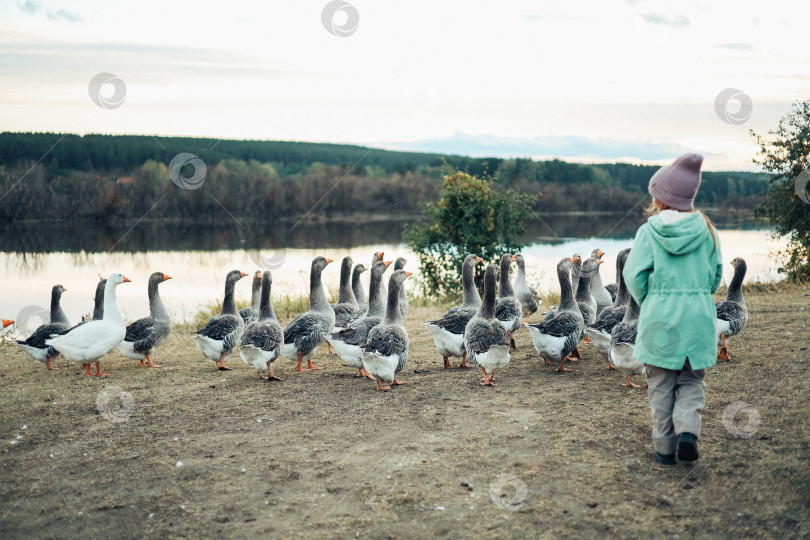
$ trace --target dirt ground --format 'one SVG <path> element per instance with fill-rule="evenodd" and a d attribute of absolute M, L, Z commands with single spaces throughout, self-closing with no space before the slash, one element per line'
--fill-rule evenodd
<path fill-rule="evenodd" d="M 810 287 L 780 286 L 747 293 L 750 321 L 743 334 L 730 341 L 732 360 L 707 371 L 707 399 L 698 465 L 663 467 L 653 462 L 647 392 L 619 387 L 622 377 L 606 370 L 605 359 L 588 344 L 574 373 L 558 373 L 537 358 L 526 329 L 517 332 L 518 349 L 509 366 L 496 374 L 497 387 L 479 387 L 477 370 L 444 370 L 423 322 L 442 313 L 436 308 L 412 309 L 407 318 L 412 350 L 399 386 L 384 394 L 320 348 L 315 361 L 327 370 L 298 374 L 289 360 L 277 360 L 275 370 L 285 381 L 265 383 L 235 355 L 229 363 L 235 370 L 220 373 L 196 351 L 187 329 L 177 329 L 155 357 L 162 369 L 141 368 L 114 351 L 102 365 L 112 376 L 102 379 L 84 377 L 80 367 L 60 357 L 51 373 L 8 343 L 0 347 L 0 537 L 291 537 L 338 538 L 471 537 L 712 537 L 801 538 L 810 535 L 810 432 L 807 425 L 810 414 Z M 737 402 L 748 403 L 728 427 Z"/>

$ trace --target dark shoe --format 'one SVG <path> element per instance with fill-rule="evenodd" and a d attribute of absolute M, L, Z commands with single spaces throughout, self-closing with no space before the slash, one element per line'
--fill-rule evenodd
<path fill-rule="evenodd" d="M 678 445 L 677 458 L 683 461 L 696 461 L 699 457 L 697 445 L 697 437 L 691 433 L 681 433 L 678 437 Z"/>
<path fill-rule="evenodd" d="M 656 451 L 654 455 L 657 462 L 663 465 L 675 465 L 676 463 L 675 454 L 662 454 Z"/>

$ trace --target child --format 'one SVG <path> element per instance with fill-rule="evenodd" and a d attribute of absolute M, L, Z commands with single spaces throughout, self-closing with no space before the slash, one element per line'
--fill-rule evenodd
<path fill-rule="evenodd" d="M 701 427 L 701 412 L 705 402 L 704 369 L 714 365 L 716 360 L 716 312 L 712 294 L 718 289 L 722 276 L 722 264 L 717 234 L 707 217 L 694 210 L 693 202 L 700 183 L 703 157 L 696 154 L 686 154 L 656 172 L 651 179 L 648 188 L 654 200 L 648 211 L 654 214 L 639 229 L 623 272 L 628 289 L 641 307 L 634 356 L 645 365 L 653 424 L 652 434 L 656 460 L 663 465 L 674 465 L 676 456 L 683 461 L 695 461 L 699 457 L 697 443 Z"/>

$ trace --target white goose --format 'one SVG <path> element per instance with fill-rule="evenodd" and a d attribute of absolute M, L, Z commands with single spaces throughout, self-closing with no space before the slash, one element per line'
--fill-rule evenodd
<path fill-rule="evenodd" d="M 93 320 L 76 327 L 65 334 L 49 339 L 46 343 L 63 354 L 66 358 L 82 364 L 86 370 L 85 374 L 89 376 L 107 376 L 100 370 L 100 362 L 102 358 L 122 341 L 126 334 L 126 326 L 118 307 L 116 299 L 116 287 L 123 283 L 132 281 L 118 273 L 113 273 L 107 279 L 104 294 L 104 318 L 100 320 Z M 96 374 L 91 373 L 91 363 L 95 364 Z"/>
<path fill-rule="evenodd" d="M 630 380 L 630 375 L 639 375 L 644 373 L 644 364 L 633 356 L 638 328 L 639 306 L 631 295 L 624 317 L 621 322 L 616 325 L 611 332 L 611 342 L 607 360 L 614 366 L 626 377 L 626 382 L 620 386 L 638 388 L 638 385 L 633 384 Z"/>

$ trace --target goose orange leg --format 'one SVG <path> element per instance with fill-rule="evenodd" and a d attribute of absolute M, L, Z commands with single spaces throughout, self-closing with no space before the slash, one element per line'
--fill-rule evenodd
<path fill-rule="evenodd" d="M 447 358 L 446 356 L 443 357 L 444 363 L 444 369 L 451 369 L 454 367 L 450 364 L 448 356 Z"/>
<path fill-rule="evenodd" d="M 616 369 L 608 360 L 608 365 L 607 370 L 616 370 Z"/>
<path fill-rule="evenodd" d="M 89 363 L 85 364 L 81 364 L 86 368 L 86 372 L 85 375 L 89 376 L 93 376 L 93 374 L 91 372 L 91 364 Z"/>
<path fill-rule="evenodd" d="M 629 376 L 630 375 L 626 375 L 626 383 L 619 384 L 621 385 L 619 386 L 634 388 L 632 389 L 640 388 L 640 386 L 635 384 L 630 381 Z"/>
<path fill-rule="evenodd" d="M 276 376 L 275 376 L 272 370 L 271 362 L 267 362 L 268 374 L 269 375 L 265 378 L 268 380 L 274 380 L 281 381 L 284 380 L 280 378 Z"/>
<path fill-rule="evenodd" d="M 472 367 L 468 364 L 467 363 L 467 357 L 466 350 L 463 354 L 462 361 L 460 365 L 459 364 L 459 368 L 467 368 Z"/>
<path fill-rule="evenodd" d="M 388 387 L 384 387 L 380 385 L 379 381 L 375 379 L 376 387 L 377 385 L 377 390 L 383 391 L 387 391 L 390 390 L 390 386 Z"/>
<path fill-rule="evenodd" d="M 567 357 L 569 362 L 576 362 L 580 360 L 581 359 L 580 352 L 578 347 L 576 347 L 572 352 L 569 357 Z"/>
<path fill-rule="evenodd" d="M 507 330 L 507 334 L 509 335 L 510 341 L 510 347 L 512 350 L 516 350 L 516 345 L 514 337 L 512 333 L 512 332 Z"/>
<path fill-rule="evenodd" d="M 308 361 L 308 369 L 311 370 L 320 370 L 324 369 L 324 367 L 314 366 L 311 359 L 309 360 Z"/>
<path fill-rule="evenodd" d="M 51 358 L 50 356 L 46 356 L 46 369 L 51 370 L 55 369 L 52 366 L 51 362 Z"/>
<path fill-rule="evenodd" d="M 555 370 L 558 372 L 569 372 L 573 371 L 573 370 L 565 368 L 565 361 L 568 360 L 570 361 L 570 357 L 566 356 L 560 359 L 560 366 Z"/>
<path fill-rule="evenodd" d="M 395 375 L 393 382 L 392 380 L 391 386 L 400 385 L 405 384 L 403 383 L 398 381 Z"/>
<path fill-rule="evenodd" d="M 724 333 L 720 334 L 722 345 L 718 352 L 718 358 L 726 361 L 730 361 L 730 356 L 729 358 L 727 344 Z"/>
<path fill-rule="evenodd" d="M 216 363 L 216 367 L 221 371 L 227 370 L 231 370 L 231 368 L 227 367 L 225 364 L 225 352 L 221 353 L 220 361 Z"/>
<path fill-rule="evenodd" d="M 153 368 L 159 368 L 163 367 L 161 365 L 157 365 L 152 362 L 151 357 L 148 353 L 147 355 L 145 355 L 148 367 Z M 143 365 L 143 361 L 141 361 L 141 365 Z"/>
<path fill-rule="evenodd" d="M 101 369 L 100 368 L 100 362 L 96 361 L 98 362 L 95 362 L 96 371 L 95 376 L 99 377 L 104 376 L 108 376 L 111 374 L 106 373 L 102 373 Z"/>
<path fill-rule="evenodd" d="M 303 354 L 299 353 L 298 355 L 298 359 L 297 364 L 295 368 L 295 370 L 300 372 L 305 371 L 310 371 L 306 368 L 303 368 L 302 365 L 303 358 Z"/>

